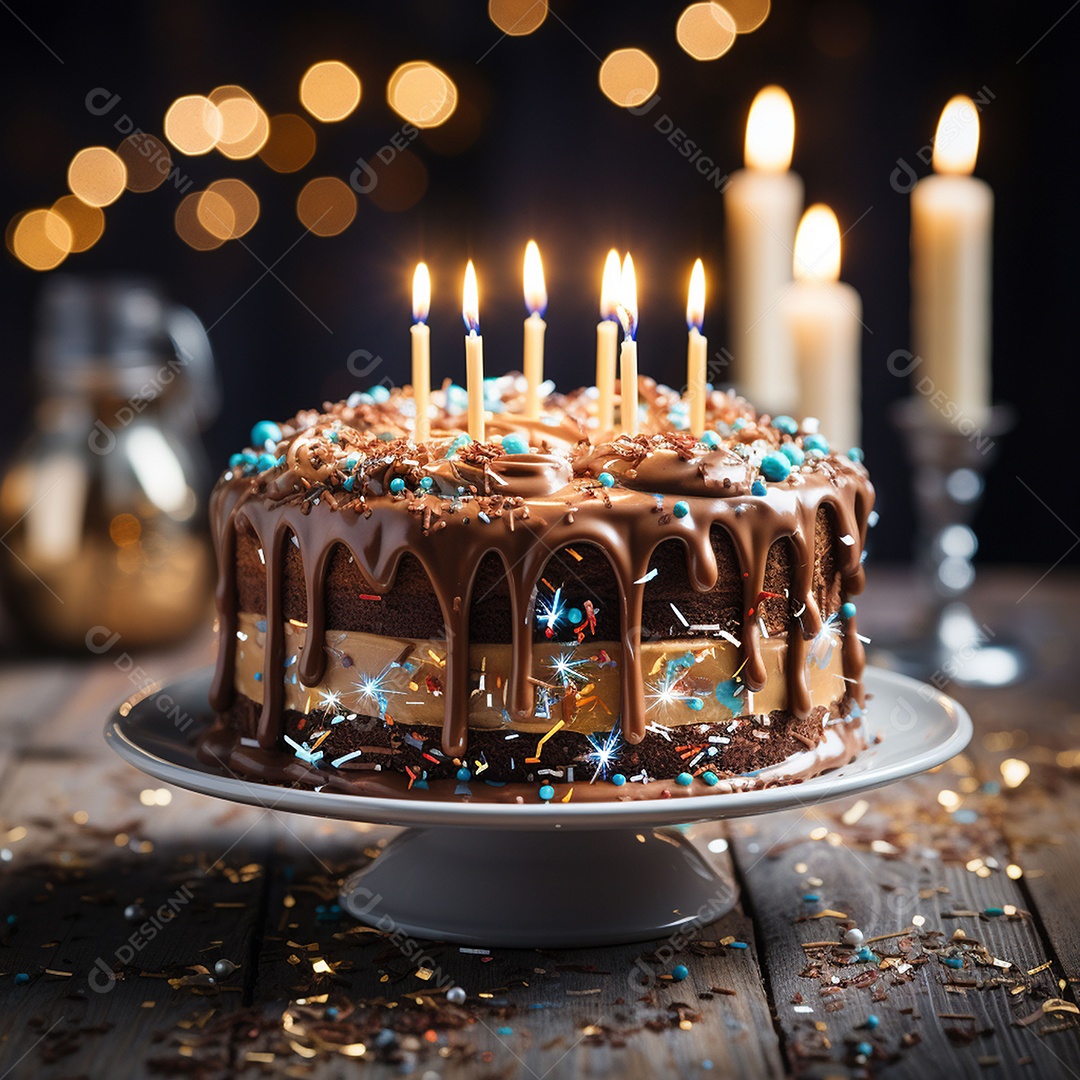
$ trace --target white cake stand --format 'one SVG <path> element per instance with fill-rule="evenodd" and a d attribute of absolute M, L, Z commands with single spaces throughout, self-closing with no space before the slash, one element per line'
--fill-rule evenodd
<path fill-rule="evenodd" d="M 210 672 L 205 670 L 164 686 L 151 687 L 123 704 L 106 724 L 105 739 L 124 760 L 157 779 L 215 797 L 281 811 L 406 827 L 373 863 L 344 880 L 341 896 L 342 907 L 365 923 L 419 938 L 516 947 L 569 947 L 657 939 L 689 925 L 705 925 L 729 910 L 737 897 L 733 883 L 675 825 L 799 808 L 874 789 L 941 764 L 965 748 L 973 732 L 969 716 L 959 704 L 927 685 L 896 673 L 867 669 L 869 749 L 847 766 L 798 784 L 739 793 L 622 802 L 495 804 L 366 797 L 252 782 L 202 763 L 196 756 L 194 741 L 210 722 L 207 705 Z M 172 718 L 183 715 L 198 721 L 179 725 Z"/>

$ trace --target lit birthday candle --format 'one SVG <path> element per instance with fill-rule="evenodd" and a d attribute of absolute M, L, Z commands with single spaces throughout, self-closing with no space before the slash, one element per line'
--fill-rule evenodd
<path fill-rule="evenodd" d="M 412 370 L 413 393 L 416 412 L 414 427 L 414 440 L 419 443 L 427 440 L 430 436 L 429 406 L 430 402 L 430 331 L 426 323 L 430 308 L 431 286 L 429 270 L 424 262 L 419 262 L 414 272 L 412 296 L 413 322 L 411 329 Z"/>
<path fill-rule="evenodd" d="M 596 385 L 598 392 L 598 430 L 605 433 L 612 431 L 614 424 L 614 401 L 616 369 L 617 340 L 619 321 L 617 312 L 621 270 L 618 252 L 613 249 L 608 252 L 603 272 L 600 305 L 600 321 L 597 326 Z"/>
<path fill-rule="evenodd" d="M 479 311 L 477 279 L 473 262 L 469 260 L 466 268 L 463 287 L 463 318 L 468 332 L 465 338 L 466 360 L 466 387 L 468 403 L 468 433 L 475 442 L 483 442 L 485 438 L 483 344 L 483 340 L 479 332 Z"/>
<path fill-rule="evenodd" d="M 636 336 L 638 316 L 636 277 L 632 257 L 628 252 L 623 260 L 620 283 L 618 315 L 624 334 L 620 352 L 620 411 L 622 432 L 632 436 L 638 432 L 638 362 Z"/>
<path fill-rule="evenodd" d="M 703 324 L 705 299 L 705 278 L 702 260 L 698 258 L 694 263 L 688 293 L 687 315 L 688 331 L 687 376 L 687 393 L 690 407 L 689 412 L 690 432 L 699 438 L 705 430 L 707 391 L 707 340 L 701 332 Z"/>
<path fill-rule="evenodd" d="M 524 259 L 524 295 L 526 307 L 530 313 L 524 323 L 524 343 L 523 370 L 526 381 L 526 393 L 525 416 L 529 419 L 538 419 L 540 414 L 540 388 L 544 378 L 544 339 L 546 327 L 543 316 L 548 300 L 540 252 L 535 241 L 530 240 L 526 247 Z"/>

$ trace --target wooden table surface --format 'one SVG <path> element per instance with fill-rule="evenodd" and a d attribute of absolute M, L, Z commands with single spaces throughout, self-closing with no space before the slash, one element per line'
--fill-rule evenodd
<path fill-rule="evenodd" d="M 469 995 L 461 1006 L 434 990 L 408 949 L 341 916 L 334 906 L 338 879 L 377 851 L 394 830 L 290 816 L 163 788 L 113 757 L 100 736 L 105 716 L 140 682 L 170 678 L 208 662 L 214 648 L 208 636 L 162 655 L 8 662 L 0 667 L 0 1077 L 282 1076 L 327 1078 L 348 1075 L 441 1077 L 700 1076 L 1076 1077 L 1080 1072 L 1080 693 L 1080 579 L 1060 567 L 1033 588 L 1041 569 L 983 573 L 974 592 L 975 612 L 996 637 L 1019 637 L 1034 655 L 1034 675 L 1007 691 L 955 692 L 974 715 L 976 735 L 968 751 L 937 771 L 863 797 L 691 831 L 735 876 L 742 894 L 736 909 L 683 944 L 659 970 L 685 964 L 689 977 L 637 990 L 628 976 L 667 943 L 572 950 L 467 950 L 436 944 L 427 953 Z M 908 575 L 878 570 L 860 607 L 861 629 L 884 636 L 910 620 L 916 595 Z M 838 942 L 849 924 L 862 928 L 872 954 L 861 958 Z M 238 967 L 214 978 L 219 959 Z"/>

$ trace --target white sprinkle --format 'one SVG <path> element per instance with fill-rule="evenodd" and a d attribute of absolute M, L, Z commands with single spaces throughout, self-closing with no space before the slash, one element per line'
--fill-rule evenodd
<path fill-rule="evenodd" d="M 683 626 L 688 628 L 689 624 L 681 612 L 674 603 L 669 603 L 669 605 L 676 616 L 683 625 Z"/>
<path fill-rule="evenodd" d="M 264 566 L 265 564 L 265 556 L 262 548 L 260 547 L 258 550 L 258 554 L 261 561 Z"/>
<path fill-rule="evenodd" d="M 654 568 L 641 578 L 635 581 L 634 584 L 643 584 L 647 583 L 656 577 L 657 577 L 659 572 L 657 568 Z"/>
<path fill-rule="evenodd" d="M 849 534 L 845 534 L 840 537 L 840 541 L 847 546 L 853 546 L 855 543 L 855 539 Z"/>
<path fill-rule="evenodd" d="M 482 948 L 466 947 L 459 947 L 459 953 L 478 955 L 490 955 L 490 950 Z"/>
<path fill-rule="evenodd" d="M 741 641 L 727 631 L 722 630 L 718 632 L 722 638 L 732 644 L 737 648 L 741 648 Z"/>
<path fill-rule="evenodd" d="M 759 627 L 762 637 L 767 638 L 770 636 L 763 618 L 759 616 L 758 621 Z"/>
<path fill-rule="evenodd" d="M 856 635 L 859 641 L 865 644 L 871 644 L 871 638 L 857 633 Z"/>
<path fill-rule="evenodd" d="M 298 538 L 294 533 L 291 537 L 292 542 L 299 550 L 300 544 Z"/>
<path fill-rule="evenodd" d="M 504 737 L 504 741 L 509 741 L 520 737 L 519 733 L 512 733 L 508 734 Z"/>
<path fill-rule="evenodd" d="M 332 766 L 336 768 L 340 767 L 344 763 L 362 755 L 362 750 L 355 750 L 336 759 L 331 762 Z"/>
<path fill-rule="evenodd" d="M 793 1012 L 807 1014 L 813 1012 L 812 1006 L 806 1005 L 796 1005 L 793 1008 Z"/>
<path fill-rule="evenodd" d="M 721 628 L 719 624 L 698 624 L 688 627 L 693 632 L 718 632 Z"/>

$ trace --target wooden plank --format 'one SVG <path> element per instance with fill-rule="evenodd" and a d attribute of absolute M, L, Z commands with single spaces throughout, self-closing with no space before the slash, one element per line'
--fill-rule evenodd
<path fill-rule="evenodd" d="M 856 1064 L 860 1043 L 869 1043 L 873 1062 L 890 1062 L 889 1076 L 923 1077 L 953 1070 L 972 1076 L 992 1062 L 995 1076 L 1069 1077 L 1080 1063 L 1080 1034 L 1072 1008 L 1020 1027 L 1017 1022 L 1036 1013 L 1041 1002 L 1059 997 L 1061 972 L 1052 966 L 1027 976 L 1051 957 L 1036 920 L 1026 913 L 1027 896 L 1004 872 L 1010 855 L 997 830 L 984 818 L 965 825 L 950 817 L 937 800 L 939 790 L 954 790 L 970 772 L 964 763 L 959 774 L 949 770 L 889 788 L 868 804 L 858 800 L 736 823 L 733 842 L 738 867 L 762 945 L 769 986 L 793 1071 L 800 1076 L 828 1076 L 843 1064 Z M 868 938 L 908 930 L 904 936 L 869 944 L 876 957 L 860 962 L 853 947 L 804 948 L 804 943 L 842 940 L 843 930 L 853 924 Z M 990 955 L 1013 966 L 1001 969 L 975 961 L 971 941 L 982 943 Z M 988 917 L 979 913 L 1014 909 L 1015 916 Z M 848 917 L 810 918 L 819 912 L 832 910 Z M 947 967 L 945 956 L 957 956 L 962 968 Z M 881 1021 L 873 1030 L 866 1025 L 871 1013 Z M 952 939 L 958 929 L 967 934 L 966 942 Z M 1059 1022 L 1070 1025 L 1066 1031 L 1051 1032 Z"/>
<path fill-rule="evenodd" d="M 691 973 L 683 983 L 664 980 L 647 989 L 628 978 L 664 943 L 575 950 L 492 950 L 485 955 L 444 944 L 428 945 L 371 932 L 331 913 L 339 876 L 357 866 L 391 830 L 296 821 L 295 832 L 274 866 L 254 1002 L 262 1007 L 259 1037 L 238 1042 L 233 1049 L 235 1062 L 273 1060 L 278 1067 L 303 1061 L 282 1030 L 283 1003 L 329 994 L 329 999 L 312 1006 L 312 1015 L 324 1016 L 326 1008 L 358 1008 L 367 1019 L 354 1029 L 356 1014 L 316 1029 L 321 1038 L 363 1042 L 368 1076 L 399 1076 L 403 1061 L 422 1072 L 433 1067 L 444 1077 L 472 1076 L 484 1065 L 501 1077 L 567 1077 L 614 1071 L 623 1076 L 694 1075 L 713 1070 L 720 1076 L 782 1077 L 784 1069 L 759 976 L 749 920 L 738 909 L 702 931 L 701 936 L 662 961 L 659 971 L 666 975 L 674 964 L 684 963 Z M 305 1075 L 321 1078 L 341 1075 L 343 1056 L 325 1051 L 306 1061 Z M 212 1060 L 236 1028 L 211 1033 L 202 1051 Z M 464 1005 L 448 1004 L 444 991 L 455 984 L 469 993 Z M 718 939 L 729 936 L 749 944 L 746 950 L 716 946 Z M 302 1048 L 320 1044 L 310 1030 L 294 1039 Z M 315 973 L 325 960 L 334 974 Z M 432 971 L 430 979 L 417 976 L 421 965 Z M 304 1007 L 293 1004 L 290 1012 L 300 1017 Z M 381 1035 L 377 1035 L 384 1024 L 397 1033 Z"/>

